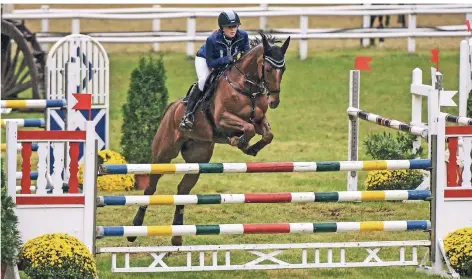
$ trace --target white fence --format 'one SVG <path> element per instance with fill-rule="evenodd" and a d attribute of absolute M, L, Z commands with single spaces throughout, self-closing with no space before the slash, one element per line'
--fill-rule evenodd
<path fill-rule="evenodd" d="M 416 38 L 423 37 L 466 37 L 471 35 L 466 29 L 465 25 L 417 27 L 416 18 L 418 14 L 464 14 L 464 19 L 472 19 L 472 5 L 459 4 L 413 5 L 357 5 L 306 7 L 302 6 L 292 7 L 269 6 L 265 3 L 256 6 L 233 8 L 243 18 L 254 17 L 259 18 L 259 29 L 267 31 L 267 19 L 274 16 L 298 16 L 300 20 L 300 29 L 276 28 L 270 30 L 272 34 L 284 37 L 291 36 L 291 38 L 300 40 L 299 51 L 301 59 L 306 59 L 308 51 L 307 40 L 318 39 L 362 39 L 363 46 L 367 44 L 369 38 L 408 38 L 407 48 L 409 52 L 415 52 L 416 46 Z M 36 36 L 41 43 L 54 43 L 67 34 L 49 33 L 49 24 L 48 19 L 70 19 L 72 23 L 71 33 L 80 33 L 80 20 L 86 19 L 141 20 L 152 19 L 152 32 L 130 32 L 86 33 L 102 43 L 153 43 L 154 52 L 159 50 L 159 43 L 170 42 L 187 42 L 187 55 L 192 57 L 195 53 L 194 42 L 204 42 L 211 31 L 197 31 L 197 18 L 208 17 L 217 17 L 223 8 L 196 8 L 192 7 L 182 8 L 165 8 L 157 6 L 150 8 L 102 9 L 51 9 L 43 5 L 41 9 L 27 10 L 15 10 L 2 16 L 6 19 L 41 19 L 41 32 Z M 339 28 L 309 29 L 309 16 L 363 16 L 362 28 Z M 370 28 L 370 15 L 406 15 L 408 24 L 407 28 L 396 28 L 382 29 Z M 159 21 L 172 18 L 187 18 L 187 29 L 175 32 L 162 32 Z M 251 37 L 257 36 L 257 30 L 249 31 Z"/>

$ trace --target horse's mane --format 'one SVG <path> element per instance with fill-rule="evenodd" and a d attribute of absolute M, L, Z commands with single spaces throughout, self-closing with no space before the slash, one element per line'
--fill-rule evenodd
<path fill-rule="evenodd" d="M 270 44 L 278 43 L 282 42 L 280 39 L 270 34 L 266 35 L 261 32 L 260 34 L 265 36 L 267 40 Z M 256 37 L 256 38 L 250 40 L 250 49 L 252 49 L 258 45 L 262 43 L 262 38 L 260 39 Z"/>
<path fill-rule="evenodd" d="M 259 32 L 259 33 L 261 36 L 260 40 L 259 38 L 250 39 L 249 45 L 249 49 L 244 55 L 239 58 L 236 62 L 240 62 L 245 57 L 254 51 L 254 49 L 262 44 L 262 36 L 265 36 L 269 44 L 273 45 L 274 43 L 278 43 L 282 42 L 280 39 L 270 34 L 264 34 L 263 32 Z"/>

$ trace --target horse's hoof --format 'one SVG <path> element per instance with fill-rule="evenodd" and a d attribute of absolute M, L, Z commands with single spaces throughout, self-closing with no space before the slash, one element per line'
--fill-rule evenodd
<path fill-rule="evenodd" d="M 137 211 L 136 215 L 133 220 L 133 225 L 136 226 L 142 226 L 142 225 L 144 221 L 144 212 L 140 210 Z M 135 236 L 128 236 L 127 239 L 129 242 L 133 242 L 138 238 Z"/>
<path fill-rule="evenodd" d="M 247 148 L 246 154 L 252 156 L 256 157 L 255 156 L 257 155 L 258 151 L 253 148 L 249 148 L 248 150 Z"/>
<path fill-rule="evenodd" d="M 128 236 L 127 239 L 129 242 L 133 242 L 138 238 L 135 236 Z"/>
<path fill-rule="evenodd" d="M 174 236 L 173 238 L 172 236 L 171 242 L 172 246 L 182 246 L 183 241 L 181 236 Z"/>

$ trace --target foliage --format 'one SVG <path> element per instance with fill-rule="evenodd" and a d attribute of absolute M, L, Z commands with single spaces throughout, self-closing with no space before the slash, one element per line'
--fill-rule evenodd
<path fill-rule="evenodd" d="M 446 254 L 450 261 L 452 267 L 461 275 L 472 276 L 472 227 L 468 227 L 466 228 L 462 228 L 450 233 L 445 237 L 444 242 L 444 246 Z"/>
<path fill-rule="evenodd" d="M 375 160 L 394 160 L 413 159 L 419 157 L 423 155 L 423 148 L 421 147 L 413 153 L 413 144 L 417 137 L 417 136 L 410 134 L 402 132 L 397 132 L 397 137 L 395 138 L 389 133 L 384 132 L 381 134 L 371 134 L 364 142 L 366 149 L 366 153 L 371 156 Z"/>
<path fill-rule="evenodd" d="M 12 264 L 16 263 L 20 246 L 22 245 L 20 233 L 17 227 L 18 219 L 14 211 L 14 207 L 15 205 L 11 196 L 9 196 L 7 192 L 5 171 L 3 165 L 3 160 L 1 163 L 1 185 L 2 183 L 1 192 L 1 264 Z"/>
<path fill-rule="evenodd" d="M 366 153 L 370 155 L 374 160 L 402 160 L 418 158 L 417 157 L 423 154 L 423 149 L 421 146 L 415 153 L 413 150 L 413 144 L 417 137 L 414 135 L 402 132 L 397 132 L 397 137 L 395 138 L 389 133 L 384 132 L 381 134 L 371 134 L 364 142 L 366 149 Z M 423 176 L 420 170 L 382 170 L 380 171 L 370 171 L 368 174 L 364 184 L 367 190 L 410 190 L 415 189 L 420 185 L 423 180 Z"/>
<path fill-rule="evenodd" d="M 109 175 L 99 176 L 97 179 L 97 189 L 99 190 L 111 192 L 114 191 L 128 191 L 134 189 L 135 179 L 132 174 L 126 174 L 124 175 Z M 100 150 L 98 153 L 98 164 L 125 164 L 127 163 L 123 157 L 117 152 L 110 150 Z M 79 167 L 78 178 L 81 185 L 83 182 L 83 171 L 84 167 L 82 163 Z"/>
<path fill-rule="evenodd" d="M 467 101 L 467 117 L 472 117 L 472 98 L 468 98 Z"/>
<path fill-rule="evenodd" d="M 70 279 L 75 278 L 95 278 L 97 274 L 97 269 L 93 256 L 86 246 L 75 237 L 61 233 L 45 234 L 29 240 L 25 244 L 21 250 L 20 255 L 20 265 L 22 270 L 33 279 L 54 278 Z"/>
<path fill-rule="evenodd" d="M 165 84 L 166 80 L 166 72 L 162 57 L 156 58 L 152 56 L 144 56 L 140 58 L 138 67 L 131 73 L 130 87 L 128 91 L 127 99 L 126 103 L 122 105 L 123 115 L 121 146 L 121 152 L 128 162 L 137 164 L 142 163 L 151 163 L 152 158 L 151 145 L 156 131 L 167 105 L 168 96 L 168 92 Z"/>

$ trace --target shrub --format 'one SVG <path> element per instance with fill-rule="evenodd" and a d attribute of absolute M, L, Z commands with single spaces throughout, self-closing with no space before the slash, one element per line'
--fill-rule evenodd
<path fill-rule="evenodd" d="M 128 91 L 127 101 L 122 107 L 123 113 L 122 136 L 120 143 L 121 147 L 121 152 L 128 162 L 136 164 L 151 163 L 152 159 L 151 146 L 155 133 L 160 122 L 167 105 L 168 96 L 168 92 L 165 84 L 166 80 L 166 73 L 162 57 L 156 58 L 152 56 L 144 56 L 140 58 L 138 67 L 131 73 L 130 87 Z"/>
<path fill-rule="evenodd" d="M 381 134 L 371 134 L 364 143 L 366 149 L 366 153 L 371 156 L 374 160 L 404 160 L 417 158 L 423 154 L 423 148 L 421 147 L 413 153 L 413 144 L 417 137 L 414 135 L 402 132 L 397 132 L 397 137 L 395 138 L 389 133 L 385 132 Z M 419 170 L 383 170 L 379 171 L 370 171 L 368 174 L 364 184 L 367 190 L 410 190 L 415 189 L 423 182 L 423 173 Z"/>
<path fill-rule="evenodd" d="M 12 264 L 16 264 L 18 257 L 18 252 L 22 244 L 19 230 L 17 229 L 18 219 L 14 210 L 15 205 L 11 196 L 8 195 L 6 184 L 6 178 L 2 160 L 1 165 L 1 234 L 1 263 L 7 265 Z"/>
<path fill-rule="evenodd" d="M 27 241 L 21 250 L 20 255 L 20 265 L 22 270 L 33 279 L 54 278 L 68 279 L 77 278 L 96 278 L 97 274 L 96 265 L 93 256 L 85 245 L 76 238 L 67 234 L 59 233 L 53 234 L 45 234 Z"/>
<path fill-rule="evenodd" d="M 467 101 L 467 117 L 470 117 L 468 118 L 472 117 L 472 98 L 468 98 Z M 467 94 L 468 97 L 470 93 L 469 91 L 469 94 Z"/>
<path fill-rule="evenodd" d="M 447 256 L 450 260 L 451 266 L 461 275 L 472 276 L 472 227 L 468 227 L 466 228 L 462 228 L 450 233 L 445 237 L 444 242 L 444 246 Z"/>
<path fill-rule="evenodd" d="M 381 134 L 374 134 L 370 135 L 364 142 L 366 149 L 366 153 L 371 156 L 375 160 L 393 160 L 414 159 L 423 155 L 423 148 L 421 147 L 415 152 L 413 152 L 413 144 L 417 137 L 414 135 L 403 132 L 397 132 L 397 137 L 395 138 L 389 133 L 384 132 Z"/>

